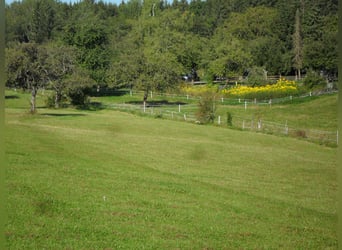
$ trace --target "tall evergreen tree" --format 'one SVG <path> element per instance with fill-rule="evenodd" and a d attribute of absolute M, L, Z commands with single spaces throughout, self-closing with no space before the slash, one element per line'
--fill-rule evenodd
<path fill-rule="evenodd" d="M 299 79 L 301 79 L 301 71 L 303 64 L 303 49 L 302 38 L 301 25 L 300 10 L 298 9 L 296 10 L 295 21 L 295 30 L 293 36 L 293 51 L 294 55 L 293 60 L 293 65 L 296 70 L 296 77 Z"/>

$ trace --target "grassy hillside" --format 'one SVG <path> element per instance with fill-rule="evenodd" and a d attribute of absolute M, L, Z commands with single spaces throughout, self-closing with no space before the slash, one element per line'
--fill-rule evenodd
<path fill-rule="evenodd" d="M 233 115 L 248 118 L 258 117 L 262 120 L 284 124 L 287 121 L 288 126 L 299 129 L 314 129 L 332 131 L 337 131 L 337 94 L 331 94 L 319 97 L 315 96 L 295 99 L 292 101 L 287 101 L 283 103 L 268 105 L 267 104 L 261 105 L 257 105 L 249 104 L 246 111 L 244 105 L 226 106 L 221 106 L 221 112 L 228 109 Z"/>
<path fill-rule="evenodd" d="M 228 99 L 221 103 L 219 98 L 217 101 L 217 116 L 220 115 L 225 118 L 228 111 L 233 115 L 233 123 L 236 117 L 247 119 L 254 119 L 257 117 L 265 121 L 274 122 L 283 124 L 287 121 L 288 126 L 299 129 L 313 129 L 331 131 L 337 131 L 337 94 L 330 94 L 318 97 L 314 96 L 302 98 L 295 97 L 292 101 L 289 100 L 282 103 L 275 103 L 271 105 L 265 104 L 258 104 L 248 103 L 246 111 L 243 99 L 240 104 L 236 104 L 232 105 Z M 165 107 L 166 109 L 178 112 L 178 105 L 171 105 L 177 103 L 191 104 L 189 108 L 187 105 L 182 105 L 182 111 L 194 114 L 196 112 L 198 100 L 196 99 L 189 99 L 178 97 L 167 97 L 154 95 L 152 99 L 149 95 L 148 102 L 152 103 L 164 101 L 167 104 L 172 104 Z M 143 97 L 141 93 L 137 93 L 132 96 L 129 95 L 117 96 L 93 97 L 92 100 L 106 105 L 118 103 L 133 103 L 142 102 Z"/>
<path fill-rule="evenodd" d="M 7 246 L 12 249 L 173 249 L 337 249 L 336 229 L 337 221 L 335 196 L 337 192 L 336 171 L 336 149 L 324 147 L 295 139 L 219 128 L 136 116 L 126 113 L 107 110 L 93 111 L 39 109 L 38 115 L 30 116 L 20 103 L 24 104 L 25 94 L 6 99 L 6 154 L 9 165 L 7 169 L 8 206 L 8 224 L 6 228 Z"/>

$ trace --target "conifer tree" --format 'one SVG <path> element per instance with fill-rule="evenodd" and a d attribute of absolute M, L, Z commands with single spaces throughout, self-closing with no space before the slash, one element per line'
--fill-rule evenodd
<path fill-rule="evenodd" d="M 301 24 L 300 13 L 299 9 L 297 9 L 295 19 L 295 28 L 293 36 L 293 53 L 294 51 L 293 65 L 296 70 L 296 77 L 301 78 L 301 72 L 303 61 L 303 47 L 301 31 Z"/>

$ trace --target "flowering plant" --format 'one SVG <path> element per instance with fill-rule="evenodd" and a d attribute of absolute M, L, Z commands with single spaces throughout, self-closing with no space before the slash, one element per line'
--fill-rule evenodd
<path fill-rule="evenodd" d="M 222 94 L 228 97 L 242 98 L 249 99 L 255 98 L 262 99 L 278 98 L 288 96 L 295 95 L 299 93 L 298 84 L 294 81 L 286 80 L 285 78 L 281 78 L 274 84 L 270 84 L 263 86 L 257 87 L 241 86 L 241 85 L 230 89 L 226 89 L 222 90 Z"/>

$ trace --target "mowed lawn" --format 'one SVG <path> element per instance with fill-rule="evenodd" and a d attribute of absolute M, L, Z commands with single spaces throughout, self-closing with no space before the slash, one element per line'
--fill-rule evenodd
<path fill-rule="evenodd" d="M 336 148 L 326 147 L 296 139 L 160 119 L 149 118 L 112 110 L 86 111 L 72 109 L 56 110 L 43 108 L 43 103 L 35 116 L 29 115 L 20 103 L 24 97 L 18 94 L 6 100 L 6 153 L 8 165 L 6 174 L 8 219 L 5 233 L 8 249 L 337 249 L 337 212 Z"/>

